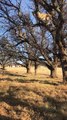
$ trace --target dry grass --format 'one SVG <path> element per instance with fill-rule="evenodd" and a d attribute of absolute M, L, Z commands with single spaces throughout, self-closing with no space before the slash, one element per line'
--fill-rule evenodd
<path fill-rule="evenodd" d="M 49 78 L 50 72 L 47 68 L 40 66 L 37 71 L 37 75 L 34 74 L 34 70 L 35 69 L 31 68 L 31 74 L 26 74 L 26 69 L 19 67 L 15 68 L 11 68 L 7 67 L 5 72 L 2 74 L 0 74 L 0 120 L 67 120 L 67 85 L 62 84 L 62 73 L 60 68 L 59 67 L 57 71 L 58 77 L 59 78 L 53 79 Z"/>

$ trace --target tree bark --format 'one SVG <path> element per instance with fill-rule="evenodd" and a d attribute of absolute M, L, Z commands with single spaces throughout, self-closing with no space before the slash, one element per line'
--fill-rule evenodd
<path fill-rule="evenodd" d="M 2 68 L 2 70 L 5 70 L 5 65 L 3 63 Z"/>
<path fill-rule="evenodd" d="M 60 22 L 58 28 L 57 26 L 56 35 L 56 40 L 55 38 L 56 43 L 58 46 L 60 55 L 59 55 L 62 69 L 63 78 L 63 82 L 66 83 L 67 81 L 67 46 L 65 41 L 64 38 L 62 31 L 63 27 L 64 21 L 62 14 L 61 15 L 60 13 L 58 17 Z"/>
<path fill-rule="evenodd" d="M 63 82 L 66 83 L 67 81 L 67 52 L 66 47 L 63 46 L 62 41 L 59 42 L 60 54 L 60 59 L 62 70 L 63 78 Z"/>
<path fill-rule="evenodd" d="M 28 66 L 27 68 L 27 72 L 29 75 L 30 71 L 30 68 Z"/>
<path fill-rule="evenodd" d="M 62 60 L 61 63 L 63 76 L 63 82 L 67 82 L 67 56 L 61 56 L 64 57 L 60 60 Z"/>
<path fill-rule="evenodd" d="M 36 60 L 34 64 L 35 76 L 37 73 L 37 65 L 38 67 Z"/>
<path fill-rule="evenodd" d="M 29 60 L 26 65 L 27 72 L 28 74 L 32 72 L 30 70 L 31 64 L 31 62 Z"/>
<path fill-rule="evenodd" d="M 55 68 L 51 69 L 50 77 L 51 76 L 53 78 L 57 78 L 57 65 Z"/>
<path fill-rule="evenodd" d="M 51 75 L 49 75 L 53 78 L 57 78 L 57 71 L 58 59 L 56 55 L 54 55 L 54 60 L 53 65 L 51 69 Z"/>

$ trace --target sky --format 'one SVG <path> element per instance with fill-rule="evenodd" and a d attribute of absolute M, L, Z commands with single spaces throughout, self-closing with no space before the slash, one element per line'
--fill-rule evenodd
<path fill-rule="evenodd" d="M 22 1 L 22 8 L 20 8 L 24 11 L 22 12 L 28 12 L 29 11 L 29 7 L 28 7 L 30 4 L 30 0 L 22 0 L 20 1 Z M 16 1 L 18 1 L 19 3 L 20 0 L 16 0 L 11 0 L 12 3 L 16 4 Z"/>
<path fill-rule="evenodd" d="M 29 0 L 22 0 L 22 8 L 23 12 L 29 12 L 29 8 L 30 2 Z"/>
<path fill-rule="evenodd" d="M 29 13 L 31 18 L 33 21 L 34 24 L 36 22 L 34 16 L 32 14 L 32 8 L 33 8 L 31 0 L 22 0 L 22 8 L 23 12 L 28 13 Z"/>
<path fill-rule="evenodd" d="M 29 9 L 33 7 L 31 3 L 31 0 L 22 0 L 21 7 L 22 11 L 25 13 L 29 13 L 30 17 L 33 21 L 34 24 L 36 22 L 34 16 L 32 14 L 32 9 Z M 5 29 L 3 29 L 2 24 L 0 21 L 0 36 L 1 36 Z M 14 4 L 16 4 L 16 0 L 11 0 Z M 1 17 L 0 19 L 1 21 Z M 17 0 L 18 1 L 20 0 Z"/>
<path fill-rule="evenodd" d="M 24 13 L 29 13 L 31 17 L 31 19 L 33 19 L 34 21 L 34 19 L 32 15 L 31 11 L 29 7 L 31 4 L 30 0 L 22 0 L 22 3 L 21 8 Z M 2 24 L 0 21 L 0 36 L 1 36 L 4 30 L 2 26 Z M 16 2 L 16 0 L 11 0 L 15 5 Z M 1 21 L 1 17 L 0 20 Z M 17 1 L 20 1 L 18 0 Z"/>

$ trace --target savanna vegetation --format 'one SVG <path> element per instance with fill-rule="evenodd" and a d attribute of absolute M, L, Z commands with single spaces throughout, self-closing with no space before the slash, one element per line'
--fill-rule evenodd
<path fill-rule="evenodd" d="M 67 0 L 27 0 L 29 1 L 21 0 L 0 0 L 0 120 L 67 120 Z"/>

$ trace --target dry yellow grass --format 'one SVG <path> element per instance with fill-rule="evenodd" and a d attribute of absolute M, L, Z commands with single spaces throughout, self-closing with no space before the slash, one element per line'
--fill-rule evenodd
<path fill-rule="evenodd" d="M 11 75 L 12 80 L 14 78 L 22 78 L 23 76 L 27 76 L 24 78 L 28 80 L 29 79 L 36 79 L 40 80 L 38 79 L 43 80 L 46 78 L 50 79 L 49 76 L 50 78 L 50 73 L 49 69 L 45 68 L 47 67 L 39 66 L 37 70 L 37 75 L 35 75 L 34 71 L 34 67 L 31 67 L 31 74 L 26 74 L 26 69 L 22 67 L 7 67 L 6 70 L 8 72 L 12 74 L 13 74 L 13 76 Z M 62 71 L 60 67 L 59 69 L 58 67 L 57 72 L 58 80 L 59 78 L 61 82 L 62 80 Z M 6 77 L 10 75 L 8 74 L 6 74 Z M 2 76 L 3 77 L 5 77 L 5 75 Z M 14 74 L 15 74 L 15 75 L 14 76 Z M 1 78 L 1 75 L 0 76 Z"/>
<path fill-rule="evenodd" d="M 34 68 L 31 68 L 31 74 L 26 74 L 26 70 L 25 68 L 17 67 L 13 68 L 7 67 L 5 72 L 3 73 L 5 74 L 0 74 L 0 120 L 67 120 L 67 85 L 62 84 L 62 72 L 60 68 L 57 69 L 58 78 L 54 79 L 53 79 L 49 77 L 50 73 L 50 72 L 47 68 L 40 66 L 37 71 L 37 75 L 34 74 Z"/>

